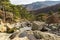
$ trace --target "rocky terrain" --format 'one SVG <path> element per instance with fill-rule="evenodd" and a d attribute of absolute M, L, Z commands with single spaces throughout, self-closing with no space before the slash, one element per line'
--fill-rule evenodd
<path fill-rule="evenodd" d="M 58 36 L 54 34 L 48 33 L 47 32 L 41 32 L 41 31 L 25 31 L 21 33 L 19 31 L 18 34 L 16 34 L 14 32 L 15 36 L 11 34 L 6 34 L 6 33 L 0 33 L 0 40 L 60 40 L 60 36 Z M 11 37 L 13 37 L 12 39 Z M 12 36 L 9 35 L 12 35 Z M 14 36 L 14 37 L 13 37 Z"/>
<path fill-rule="evenodd" d="M 31 4 L 29 5 L 31 6 L 27 5 L 26 5 L 28 10 L 29 9 L 32 11 L 27 10 L 29 11 L 27 11 L 25 7 L 22 6 L 24 5 L 15 5 L 11 4 L 9 0 L 2 0 L 4 1 L 1 0 L 0 3 L 0 40 L 60 40 L 60 20 L 59 22 L 60 18 L 60 8 L 59 10 L 60 6 L 60 3 L 59 5 L 60 1 L 59 3 L 57 2 L 52 3 L 54 2 L 43 2 L 42 3 L 42 4 L 39 2 Z M 44 14 L 46 13 L 44 12 L 49 12 L 50 10 L 54 12 L 50 12 L 49 14 Z M 33 15 L 35 14 L 40 14 L 38 15 Z M 51 3 L 53 4 L 51 5 L 50 3 Z M 36 11 L 35 9 L 36 7 Z M 44 13 L 42 13 L 43 11 Z M 32 10 L 33 9 L 35 10 Z"/>
<path fill-rule="evenodd" d="M 0 25 L 1 28 L 0 29 L 0 40 L 60 40 L 60 25 L 57 26 L 56 24 L 51 24 L 49 26 L 45 22 L 33 21 L 33 22 L 29 22 L 29 21 L 18 22 L 15 24 L 15 26 L 12 26 L 12 24 L 7 25 L 8 27 L 10 27 L 11 30 L 13 27 L 16 27 L 17 29 L 15 29 L 15 31 L 13 33 L 8 33 L 6 32 L 7 30 L 6 30 L 7 29 L 6 26 L 3 26 L 2 24 Z M 3 27 L 1 27 L 2 25 Z M 5 28 L 4 28 L 5 27 Z M 19 29 L 18 29 L 19 28 Z"/>

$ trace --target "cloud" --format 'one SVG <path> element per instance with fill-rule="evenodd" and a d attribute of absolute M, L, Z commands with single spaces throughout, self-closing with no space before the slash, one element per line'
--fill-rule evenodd
<path fill-rule="evenodd" d="M 60 1 L 60 0 L 45 0 L 48 1 Z"/>
<path fill-rule="evenodd" d="M 12 4 L 27 4 L 32 3 L 38 1 L 46 1 L 44 0 L 10 0 Z"/>
<path fill-rule="evenodd" d="M 10 0 L 12 4 L 28 4 L 39 1 L 60 1 L 58 0 Z"/>

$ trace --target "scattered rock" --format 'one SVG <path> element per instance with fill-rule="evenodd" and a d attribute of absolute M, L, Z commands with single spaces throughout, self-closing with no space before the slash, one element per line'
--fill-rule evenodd
<path fill-rule="evenodd" d="M 13 35 L 15 35 L 14 38 L 13 37 L 11 37 L 12 34 L 7 34 L 7 33 L 0 33 L 0 40 L 60 40 L 60 36 L 58 36 L 54 34 L 52 34 L 47 32 L 41 32 L 41 31 L 25 31 L 21 33 L 19 31 L 18 34 L 15 34 L 13 33 Z M 13 38 L 13 39 L 11 39 L 11 38 Z M 11 38 L 10 37 L 11 37 Z"/>

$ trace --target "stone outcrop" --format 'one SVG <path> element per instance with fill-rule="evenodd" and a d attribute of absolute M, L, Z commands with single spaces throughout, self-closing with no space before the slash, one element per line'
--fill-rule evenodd
<path fill-rule="evenodd" d="M 19 28 L 20 26 L 21 28 L 20 29 L 15 31 L 14 32 L 10 34 L 6 33 L 0 33 L 0 37 L 1 39 L 0 40 L 60 40 L 60 36 L 59 36 L 55 34 L 59 34 L 58 31 L 60 31 L 59 29 L 60 29 L 59 25 L 58 27 L 55 25 L 50 25 L 49 27 L 44 24 L 46 23 L 42 22 L 33 22 L 32 25 L 28 22 L 22 22 L 20 23 L 16 23 L 17 26 L 12 26 L 13 24 L 9 24 L 8 26 L 9 28 L 12 27 L 13 28 L 14 27 Z M 5 32 L 6 30 L 6 26 L 2 25 L 0 25 L 1 28 L 0 29 L 1 32 Z M 32 28 L 30 27 L 34 28 L 34 30 L 34 31 L 30 29 Z M 22 27 L 21 26 L 22 23 L 23 26 Z M 36 26 L 38 28 L 35 29 Z M 3 24 L 3 23 L 2 22 L 2 24 Z M 19 26 L 19 24 L 20 24 L 20 25 Z M 47 30 L 49 31 L 46 31 Z M 11 25 L 11 26 L 10 26 L 10 25 Z"/>
<path fill-rule="evenodd" d="M 4 33 L 0 33 L 0 40 L 11 40 L 9 38 L 10 34 Z"/>
<path fill-rule="evenodd" d="M 60 37 L 54 34 L 48 33 L 46 32 L 34 31 L 34 36 L 38 39 L 40 39 L 43 40 L 41 39 L 46 40 L 60 40 Z"/>
<path fill-rule="evenodd" d="M 33 21 L 32 26 L 32 30 L 41 30 L 42 29 L 44 24 L 45 24 L 45 22 Z"/>
<path fill-rule="evenodd" d="M 60 40 L 60 36 L 57 36 L 57 35 L 46 32 L 36 31 L 25 31 L 21 33 L 20 32 L 17 34 L 16 35 L 12 40 Z"/>
<path fill-rule="evenodd" d="M 0 25 L 0 32 L 6 32 L 7 30 L 7 28 L 3 26 Z"/>

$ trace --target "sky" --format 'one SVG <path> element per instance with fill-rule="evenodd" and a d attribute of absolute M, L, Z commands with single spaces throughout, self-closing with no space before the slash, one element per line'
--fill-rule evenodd
<path fill-rule="evenodd" d="M 9 1 L 13 4 L 17 4 L 15 5 L 20 4 L 28 4 L 39 1 L 60 1 L 58 0 L 11 0 Z"/>

